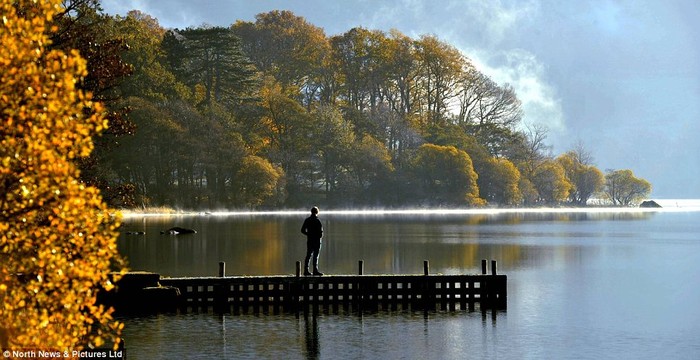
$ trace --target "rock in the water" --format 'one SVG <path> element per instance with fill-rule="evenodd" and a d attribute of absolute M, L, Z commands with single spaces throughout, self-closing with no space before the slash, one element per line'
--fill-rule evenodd
<path fill-rule="evenodd" d="M 647 200 L 649 201 L 643 201 L 640 205 L 639 207 L 642 208 L 659 208 L 663 207 L 656 202 L 652 200 Z"/>
<path fill-rule="evenodd" d="M 192 234 L 198 232 L 195 230 L 186 228 L 178 227 L 173 227 L 165 231 L 161 231 L 161 234 L 168 234 L 172 235 L 185 234 Z"/>

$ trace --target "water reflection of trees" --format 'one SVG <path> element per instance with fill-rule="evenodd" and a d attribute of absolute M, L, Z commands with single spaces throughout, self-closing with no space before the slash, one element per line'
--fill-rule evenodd
<path fill-rule="evenodd" d="M 618 209 L 612 208 L 588 208 L 570 209 L 563 208 L 559 209 L 514 209 L 473 211 L 455 211 L 415 213 L 377 213 L 342 215 L 335 215 L 331 218 L 337 221 L 351 221 L 357 225 L 384 223 L 407 224 L 407 223 L 481 225 L 488 224 L 515 224 L 534 221 L 565 221 L 608 220 L 642 220 L 647 219 L 655 215 L 655 211 L 647 211 L 638 209 L 622 208 Z"/>
<path fill-rule="evenodd" d="M 365 273 L 422 273 L 423 260 L 430 260 L 431 272 L 456 273 L 480 273 L 481 259 L 497 259 L 500 269 L 512 269 L 539 265 L 556 257 L 574 259 L 593 249 L 580 246 L 589 239 L 602 237 L 594 227 L 572 225 L 578 222 L 645 220 L 655 215 L 651 212 L 621 212 L 589 211 L 585 212 L 519 212 L 484 214 L 417 215 L 409 216 L 346 216 L 330 215 L 322 216 L 326 230 L 321 257 L 321 268 L 331 273 L 352 274 L 357 273 L 357 260 L 364 260 Z M 216 275 L 218 261 L 225 261 L 228 275 L 268 275 L 293 273 L 295 261 L 304 259 L 305 240 L 298 230 L 304 215 L 294 216 L 200 216 L 145 219 L 126 219 L 123 231 L 146 231 L 146 236 L 122 236 L 119 243 L 120 250 L 129 260 L 133 269 L 153 271 L 172 276 L 203 275 Z M 182 226 L 197 229 L 197 234 L 177 236 L 160 235 L 159 231 L 172 226 Z"/>

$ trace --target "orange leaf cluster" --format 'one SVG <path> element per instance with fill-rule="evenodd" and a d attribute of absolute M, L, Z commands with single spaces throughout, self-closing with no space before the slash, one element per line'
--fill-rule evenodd
<path fill-rule="evenodd" d="M 85 62 L 75 50 L 69 53 L 47 50 L 50 21 L 61 9 L 61 0 L 0 0 L 0 41 L 4 49 L 0 54 L 0 160 L 0 308 L 0 349 L 53 349 L 62 351 L 102 345 L 105 340 L 116 341 L 122 326 L 111 318 L 111 311 L 96 303 L 96 294 L 99 288 L 112 288 L 109 277 L 111 265 L 120 262 L 115 241 L 120 218 L 110 215 L 97 190 L 81 183 L 74 159 L 89 155 L 93 148 L 92 137 L 107 127 L 101 104 L 91 101 L 91 96 L 78 88 L 78 81 L 87 74 Z"/>

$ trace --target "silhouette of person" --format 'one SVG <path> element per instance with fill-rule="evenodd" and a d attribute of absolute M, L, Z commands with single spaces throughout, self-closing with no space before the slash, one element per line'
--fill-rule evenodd
<path fill-rule="evenodd" d="M 311 210 L 311 215 L 305 219 L 301 229 L 302 233 L 307 236 L 307 253 L 305 259 L 305 266 L 304 275 L 307 276 L 312 275 L 309 271 L 309 263 L 312 259 L 313 270 L 313 275 L 319 275 L 319 276 L 323 275 L 318 268 L 318 262 L 321 245 L 321 240 L 323 233 L 323 227 L 321 222 L 318 217 L 319 209 L 314 206 Z"/>

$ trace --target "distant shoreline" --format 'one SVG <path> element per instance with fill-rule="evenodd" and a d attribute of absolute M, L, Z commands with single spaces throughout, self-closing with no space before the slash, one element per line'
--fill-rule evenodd
<path fill-rule="evenodd" d="M 322 210 L 323 214 L 346 215 L 400 215 L 423 214 L 428 215 L 451 214 L 480 215 L 518 213 L 600 213 L 623 212 L 659 212 L 682 211 L 700 211 L 700 199 L 653 199 L 663 207 L 659 208 L 621 207 L 598 205 L 591 205 L 584 207 L 541 207 L 499 208 L 495 207 L 471 208 L 422 208 L 384 209 L 373 208 L 355 209 L 340 209 Z M 120 209 L 121 214 L 125 217 L 170 216 L 203 216 L 270 215 L 294 215 L 305 214 L 309 211 L 305 209 L 259 210 L 222 210 L 204 211 L 184 210 L 162 207 L 135 209 Z"/>

